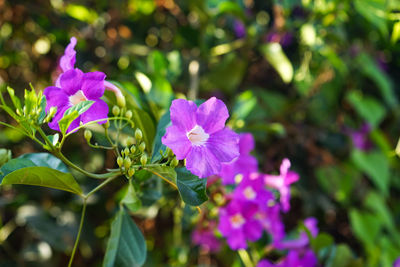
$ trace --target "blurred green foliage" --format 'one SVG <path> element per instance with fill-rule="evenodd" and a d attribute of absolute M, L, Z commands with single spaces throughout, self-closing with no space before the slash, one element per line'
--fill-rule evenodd
<path fill-rule="evenodd" d="M 108 79 L 118 81 L 129 95 L 128 102 L 131 107 L 142 108 L 147 112 L 134 111 L 134 121 L 148 131 L 145 135 L 150 145 L 156 133 L 156 123 L 162 116 L 176 92 L 200 99 L 215 95 L 229 103 L 231 108 L 230 126 L 240 131 L 248 131 L 254 134 L 257 144 L 256 153 L 263 171 L 275 170 L 283 157 L 289 157 L 301 178 L 293 193 L 292 211 L 284 217 L 290 231 L 301 220 L 311 215 L 318 218 L 321 230 L 329 234 L 318 238 L 313 245 L 325 266 L 390 266 L 400 254 L 400 165 L 394 149 L 399 136 L 400 32 L 400 3 L 395 0 L 283 0 L 267 1 L 245 0 L 194 0 L 64 1 L 60 0 L 6 1 L 0 2 L 0 87 L 12 86 L 20 97 L 30 82 L 39 90 L 51 85 L 58 73 L 58 60 L 71 36 L 77 36 L 78 64 L 85 71 L 100 70 L 106 73 Z M 13 188 L 2 186 L 0 198 L 0 265 L 63 266 L 67 262 L 79 221 L 75 213 L 79 211 L 80 203 L 66 192 L 20 186 Z M 151 180 L 140 199 L 144 207 L 135 217 L 146 238 L 148 253 L 147 266 L 191 266 L 196 265 L 239 266 L 237 255 L 226 249 L 215 255 L 202 253 L 189 242 L 194 211 L 183 207 L 179 201 L 161 197 L 161 193 L 173 195 L 173 191 L 161 187 L 159 180 Z M 84 232 L 75 266 L 97 266 L 101 264 L 110 231 L 117 231 L 117 220 L 124 222 L 125 212 L 119 212 L 110 229 L 110 215 L 116 211 L 117 200 L 112 197 L 122 185 L 115 183 L 89 204 L 86 228 L 94 230 Z M 114 160 L 110 154 L 96 152 L 84 146 L 83 136 L 80 132 L 67 149 L 75 161 L 94 171 L 114 167 Z M 0 165 L 9 160 L 11 151 L 14 157 L 41 149 L 26 140 L 17 131 L 1 127 L 0 146 L 11 150 L 0 149 Z M 367 122 L 371 130 L 364 135 L 372 145 L 367 149 L 359 149 L 349 136 L 349 129 L 358 129 Z M 95 182 L 78 175 L 79 182 L 86 187 L 95 186 Z M 240 34 L 233 24 L 240 20 L 245 26 L 245 32 Z M 4 114 L 0 114 L 0 121 L 11 122 Z M 110 255 L 110 262 L 119 259 L 117 255 Z"/>

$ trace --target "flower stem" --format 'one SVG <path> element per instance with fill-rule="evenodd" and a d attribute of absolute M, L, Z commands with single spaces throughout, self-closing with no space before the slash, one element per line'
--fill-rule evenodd
<path fill-rule="evenodd" d="M 86 204 L 86 199 L 84 199 L 82 210 L 80 223 L 77 236 L 75 242 L 72 253 L 70 257 L 70 258 L 69 262 L 68 267 L 71 267 L 72 265 L 73 260 L 79 243 L 80 237 L 82 231 L 84 220 L 86 209 L 87 202 Z"/>
<path fill-rule="evenodd" d="M 240 257 L 242 261 L 245 266 L 246 267 L 254 267 L 254 265 L 248 253 L 245 249 L 241 249 L 239 250 L 238 251 L 239 257 Z"/>
<path fill-rule="evenodd" d="M 84 197 L 85 201 L 87 199 L 93 194 L 99 190 L 107 184 L 113 180 L 118 177 L 119 174 L 108 178 L 103 182 L 92 190 L 87 194 Z"/>

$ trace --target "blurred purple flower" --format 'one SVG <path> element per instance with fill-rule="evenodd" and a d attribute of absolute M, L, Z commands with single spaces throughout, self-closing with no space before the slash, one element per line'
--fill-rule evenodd
<path fill-rule="evenodd" d="M 376 57 L 375 59 L 379 68 L 383 71 L 387 72 L 389 71 L 389 67 L 386 56 L 385 56 L 384 52 L 380 52 Z"/>
<path fill-rule="evenodd" d="M 198 107 L 194 102 L 181 99 L 174 100 L 170 108 L 170 116 L 172 124 L 166 129 L 166 133 L 162 138 L 162 143 L 171 149 L 175 154 L 178 160 L 186 158 L 186 168 L 201 178 L 211 176 L 209 175 L 218 174 L 221 170 L 221 163 L 229 162 L 239 156 L 239 145 L 238 147 L 239 136 L 234 132 L 225 126 L 225 122 L 229 116 L 228 111 L 224 103 L 219 99 L 212 97 Z"/>
<path fill-rule="evenodd" d="M 289 159 L 285 158 L 282 162 L 280 168 L 280 175 L 265 175 L 264 179 L 266 185 L 272 188 L 277 189 L 280 193 L 280 200 L 282 207 L 282 211 L 287 212 L 290 208 L 290 185 L 295 182 L 299 179 L 299 175 L 295 172 L 289 170 L 291 164 Z"/>
<path fill-rule="evenodd" d="M 292 44 L 293 40 L 293 34 L 289 32 L 282 32 L 280 33 L 272 31 L 265 36 L 265 42 L 267 42 L 280 43 L 282 47 L 286 47 Z"/>
<path fill-rule="evenodd" d="M 351 128 L 346 128 L 344 132 L 349 135 L 352 140 L 354 147 L 361 150 L 366 151 L 370 150 L 373 146 L 372 142 L 369 139 L 369 134 L 371 130 L 370 126 L 366 123 L 364 123 L 358 130 L 350 129 Z"/>
<path fill-rule="evenodd" d="M 303 252 L 299 252 L 295 250 L 291 250 L 288 254 L 283 260 L 276 264 L 274 264 L 269 261 L 265 259 L 260 261 L 257 265 L 257 267 L 313 267 L 317 266 L 318 260 L 316 256 L 312 250 L 307 250 Z"/>
<path fill-rule="evenodd" d="M 259 261 L 257 265 L 255 266 L 258 267 L 275 267 L 280 265 L 276 265 L 265 259 L 264 259 L 260 261 Z"/>
<path fill-rule="evenodd" d="M 226 207 L 220 209 L 220 219 L 218 227 L 219 230 L 226 239 L 227 237 L 227 242 L 231 249 L 235 250 L 247 248 L 247 240 L 252 241 L 256 241 L 262 236 L 263 228 L 259 220 L 254 217 L 258 210 L 258 205 L 254 203 L 247 201 L 232 200 Z"/>
<path fill-rule="evenodd" d="M 284 230 L 284 226 L 280 214 L 281 210 L 281 206 L 276 204 L 274 201 L 270 200 L 268 202 L 264 203 L 264 205 L 260 207 L 258 212 L 256 216 L 263 226 L 264 229 L 270 234 L 272 238 L 272 242 L 274 246 L 278 247 L 278 246 L 285 235 Z"/>
<path fill-rule="evenodd" d="M 241 20 L 235 19 L 233 23 L 234 32 L 236 37 L 236 38 L 240 39 L 245 37 L 246 35 L 246 28 L 244 24 Z"/>
<path fill-rule="evenodd" d="M 108 106 L 104 101 L 99 98 L 103 96 L 105 88 L 104 83 L 106 75 L 102 72 L 94 72 L 84 73 L 78 68 L 74 69 L 76 53 L 74 49 L 77 41 L 75 37 L 70 38 L 70 43 L 66 48 L 64 54 L 60 60 L 60 67 L 63 71 L 56 81 L 56 86 L 47 87 L 44 92 L 47 101 L 46 112 L 49 112 L 50 108 L 54 106 L 58 108 L 53 120 L 48 124 L 51 129 L 59 131 L 60 129 L 58 123 L 63 116 L 66 110 L 75 105 L 83 101 L 90 100 L 94 101 L 91 107 L 72 122 L 67 131 L 68 133 L 79 126 L 80 122 L 85 123 L 96 120 L 105 119 L 104 121 L 100 121 L 99 124 L 105 123 L 108 113 Z"/>
<path fill-rule="evenodd" d="M 393 267 L 400 267 L 400 257 L 398 257 L 393 263 Z"/>
<path fill-rule="evenodd" d="M 283 249 L 302 249 L 306 248 L 309 244 L 309 239 L 307 233 L 303 230 L 300 234 L 298 239 L 280 241 L 276 248 Z M 304 220 L 304 224 L 310 232 L 312 237 L 316 237 L 318 234 L 319 230 L 317 226 L 318 220 L 313 217 L 311 217 Z"/>
<path fill-rule="evenodd" d="M 234 184 L 236 175 L 243 175 L 245 176 L 257 171 L 258 167 L 256 158 L 250 155 L 250 151 L 254 149 L 254 140 L 253 136 L 249 133 L 239 134 L 239 150 L 240 154 L 238 158 L 233 160 L 232 162 L 226 163 L 222 163 L 221 171 L 219 175 L 221 176 L 223 184 Z"/>
<path fill-rule="evenodd" d="M 238 187 L 236 187 L 233 193 L 233 198 L 238 200 L 245 201 L 249 201 L 255 203 L 259 205 L 263 205 L 269 201 L 274 199 L 272 192 L 267 190 L 264 183 L 262 176 L 257 173 L 252 173 L 252 174 L 244 176 Z"/>
<path fill-rule="evenodd" d="M 220 250 L 221 244 L 221 243 L 216 237 L 214 233 L 214 228 L 216 228 L 216 224 L 214 221 L 210 221 L 207 227 L 199 227 L 194 230 L 192 234 L 192 242 L 197 245 L 201 246 L 203 248 L 212 252 L 216 252 Z"/>

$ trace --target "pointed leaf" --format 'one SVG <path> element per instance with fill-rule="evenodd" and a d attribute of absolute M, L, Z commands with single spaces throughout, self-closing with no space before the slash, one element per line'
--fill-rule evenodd
<path fill-rule="evenodd" d="M 156 133 L 153 144 L 153 148 L 152 152 L 151 163 L 153 163 L 158 161 L 162 159 L 162 157 L 161 153 L 164 154 L 167 148 L 164 144 L 162 144 L 161 138 L 165 135 L 166 129 L 171 123 L 170 118 L 170 111 L 168 110 L 161 118 L 158 123 Z"/>
<path fill-rule="evenodd" d="M 206 188 L 207 180 L 204 178 L 200 178 L 193 174 L 185 168 L 176 168 L 177 178 L 177 183 L 178 189 L 183 201 L 187 204 L 194 206 L 198 206 L 208 200 L 206 192 Z"/>

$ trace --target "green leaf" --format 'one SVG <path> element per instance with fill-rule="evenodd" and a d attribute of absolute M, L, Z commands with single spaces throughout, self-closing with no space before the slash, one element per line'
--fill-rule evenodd
<path fill-rule="evenodd" d="M 46 115 L 46 98 L 45 96 L 42 96 L 40 101 L 39 106 L 41 109 L 41 110 L 38 117 L 38 124 L 42 124 L 44 119 L 45 119 Z"/>
<path fill-rule="evenodd" d="M 367 121 L 374 128 L 378 126 L 383 119 L 386 113 L 385 109 L 378 101 L 373 98 L 361 95 L 361 92 L 356 91 L 352 90 L 354 91 L 349 92 L 346 98 L 361 117 Z"/>
<path fill-rule="evenodd" d="M 98 14 L 93 10 L 86 7 L 82 5 L 73 4 L 69 4 L 66 6 L 65 13 L 74 18 L 78 20 L 90 23 L 92 23 L 98 18 Z"/>
<path fill-rule="evenodd" d="M 381 229 L 381 225 L 379 219 L 375 216 L 369 213 L 363 212 L 354 209 L 350 211 L 350 221 L 352 230 L 356 237 L 368 245 L 373 246 L 376 239 Z"/>
<path fill-rule="evenodd" d="M 293 77 L 293 67 L 291 63 L 287 57 L 282 49 L 281 45 L 278 43 L 268 43 L 270 44 L 265 44 L 260 47 L 260 49 L 262 53 L 265 58 L 275 69 L 281 77 L 284 82 L 287 83 L 291 82 Z"/>
<path fill-rule="evenodd" d="M 0 167 L 2 166 L 10 160 L 12 156 L 11 152 L 12 151 L 4 148 L 0 148 Z M 1 176 L 1 172 L 0 174 Z"/>
<path fill-rule="evenodd" d="M 317 253 L 322 249 L 332 245 L 334 242 L 333 237 L 328 234 L 324 233 L 320 233 L 313 239 L 311 239 L 311 245 L 314 251 Z"/>
<path fill-rule="evenodd" d="M 29 154 L 24 154 L 17 158 L 24 159 L 28 159 L 32 161 L 35 165 L 36 166 L 48 167 L 65 173 L 69 172 L 67 167 L 61 160 L 49 153 L 27 153 Z"/>
<path fill-rule="evenodd" d="M 132 111 L 133 115 L 132 119 L 135 123 L 136 127 L 140 128 L 142 130 L 143 136 L 143 140 L 146 144 L 146 152 L 151 153 L 152 146 L 152 142 L 154 139 L 155 133 L 155 129 L 153 121 L 147 112 L 144 111 L 139 109 L 134 108 Z"/>
<path fill-rule="evenodd" d="M 348 265 L 354 260 L 354 257 L 350 249 L 347 245 L 343 244 L 339 244 L 332 252 L 328 260 L 327 259 L 326 267 L 349 267 L 352 265 Z"/>
<path fill-rule="evenodd" d="M 246 90 L 237 97 L 235 103 L 233 110 L 232 117 L 239 119 L 245 119 L 257 105 L 257 100 L 252 90 Z"/>
<path fill-rule="evenodd" d="M 16 96 L 15 95 L 15 91 L 11 87 L 7 87 L 7 90 L 9 94 L 15 108 L 16 109 L 22 110 L 21 107 L 21 103 L 18 97 Z"/>
<path fill-rule="evenodd" d="M 206 193 L 206 189 L 207 179 L 203 178 L 200 178 L 193 174 L 185 168 L 176 168 L 177 178 L 177 183 L 178 189 L 183 201 L 187 204 L 194 206 L 198 206 L 208 200 L 207 194 Z"/>
<path fill-rule="evenodd" d="M 166 129 L 171 123 L 170 118 L 170 111 L 168 110 L 160 119 L 157 126 L 156 135 L 154 139 L 152 152 L 151 163 L 157 162 L 158 161 L 162 159 L 162 155 L 160 153 L 164 154 L 167 148 L 164 144 L 162 144 L 161 138 L 165 135 Z"/>
<path fill-rule="evenodd" d="M 103 264 L 103 267 L 111 267 L 115 266 L 124 267 L 133 267 L 142 266 L 146 259 L 146 245 L 145 240 L 141 232 L 127 213 L 122 208 L 117 214 L 111 226 L 111 234 L 107 245 L 106 252 Z"/>
<path fill-rule="evenodd" d="M 165 57 L 160 51 L 156 50 L 154 50 L 148 55 L 147 59 L 148 67 L 151 73 L 157 75 L 159 75 L 165 77 L 165 76 L 167 73 L 167 61 Z"/>
<path fill-rule="evenodd" d="M 28 159 L 16 158 L 17 159 L 12 159 L 10 160 L 0 168 L 0 183 L 1 183 L 4 177 L 9 174 L 19 169 L 26 167 L 30 167 L 37 166 L 32 161 Z"/>
<path fill-rule="evenodd" d="M 1 183 L 3 185 L 19 184 L 39 186 L 47 187 L 67 191 L 78 195 L 82 195 L 82 191 L 79 185 L 75 180 L 73 176 L 69 173 L 60 172 L 60 171 L 46 167 L 36 167 L 25 167 L 14 171 L 6 175 L 3 179 Z M 20 160 L 26 160 L 25 158 Z"/>
<path fill-rule="evenodd" d="M 147 166 L 146 165 L 144 169 L 156 175 L 157 176 L 161 176 L 166 179 L 170 182 L 174 184 L 178 183 L 177 182 L 177 175 L 174 169 L 174 168 L 167 166 L 150 166 L 152 167 Z"/>
<path fill-rule="evenodd" d="M 379 151 L 365 152 L 358 150 L 353 150 L 351 157 L 355 165 L 365 173 L 366 173 L 371 180 L 384 195 L 388 195 L 389 183 L 389 163 L 385 155 Z"/>
<path fill-rule="evenodd" d="M 382 35 L 386 37 L 388 34 L 388 27 L 386 18 L 387 14 L 386 7 L 386 0 L 355 0 L 354 3 L 355 8 L 362 16 L 376 27 L 381 31 Z"/>
<path fill-rule="evenodd" d="M 129 182 L 127 189 L 124 196 L 121 201 L 131 212 L 135 212 L 140 209 L 142 205 L 141 201 L 138 196 L 133 185 L 132 184 L 132 179 L 130 179 Z"/>
<path fill-rule="evenodd" d="M 65 134 L 71 123 L 82 114 L 86 111 L 93 105 L 94 101 L 87 100 L 89 101 L 83 101 L 77 104 L 66 110 L 63 117 L 59 122 L 60 131 L 64 134 Z"/>

